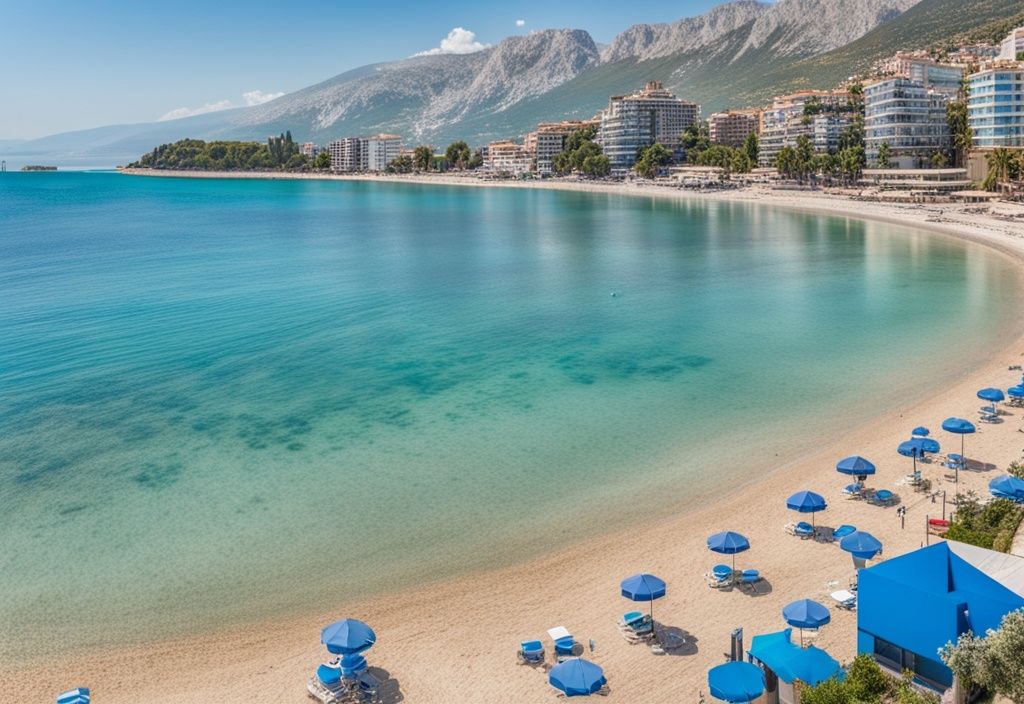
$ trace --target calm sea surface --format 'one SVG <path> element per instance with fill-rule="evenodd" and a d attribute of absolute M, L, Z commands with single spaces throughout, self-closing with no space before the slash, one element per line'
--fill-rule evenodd
<path fill-rule="evenodd" d="M 0 175 L 0 627 L 0 660 L 66 647 L 124 642 L 329 605 L 410 584 L 511 562 L 637 519 L 706 497 L 772 468 L 776 453 L 796 438 L 806 448 L 877 411 L 911 402 L 972 366 L 1014 331 L 1019 282 L 1012 262 L 983 248 L 899 227 L 719 203 L 676 204 L 636 198 L 541 191 L 350 183 L 171 180 L 94 173 L 10 174 Z"/>

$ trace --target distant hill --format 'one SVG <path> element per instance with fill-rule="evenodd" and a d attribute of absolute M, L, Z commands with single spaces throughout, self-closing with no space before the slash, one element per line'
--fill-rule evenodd
<path fill-rule="evenodd" d="M 297 140 L 325 142 L 342 136 L 386 131 L 402 134 L 407 142 L 443 144 L 460 137 L 477 146 L 495 138 L 522 135 L 540 121 L 589 117 L 606 104 L 609 95 L 631 91 L 656 78 L 680 95 L 701 104 L 705 114 L 722 108 L 763 105 L 774 95 L 801 88 L 830 87 L 894 51 L 943 45 L 967 36 L 996 33 L 1022 15 L 1021 0 L 817 0 L 780 0 L 775 4 L 738 0 L 718 6 L 701 16 L 667 24 L 635 25 L 601 48 L 582 30 L 548 30 L 510 38 L 475 54 L 421 56 L 358 68 L 262 105 L 165 122 L 112 126 L 57 135 L 8 147 L 26 152 L 84 155 L 138 155 L 156 145 L 184 138 L 260 139 L 289 129 Z"/>

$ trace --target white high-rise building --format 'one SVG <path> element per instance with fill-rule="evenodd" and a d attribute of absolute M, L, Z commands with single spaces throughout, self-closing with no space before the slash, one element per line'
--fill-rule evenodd
<path fill-rule="evenodd" d="M 688 127 L 696 122 L 699 116 L 699 107 L 694 103 L 682 100 L 664 88 L 660 81 L 652 81 L 647 83 L 644 89 L 630 95 L 610 97 L 609 106 L 600 114 L 601 121 L 596 140 L 609 160 L 613 173 L 623 173 L 633 167 L 639 150 L 659 143 L 674 151 L 678 148 L 681 135 Z"/>
<path fill-rule="evenodd" d="M 358 137 L 350 137 L 330 142 L 328 146 L 331 157 L 331 169 L 335 171 L 351 172 L 367 171 L 365 139 Z"/>
<path fill-rule="evenodd" d="M 974 147 L 984 149 L 1003 147 L 1024 147 L 1024 62 L 996 62 L 985 69 L 968 76 L 968 123 L 972 131 Z"/>
<path fill-rule="evenodd" d="M 998 58 L 1005 60 L 1017 60 L 1024 52 L 1024 27 L 1020 27 L 1011 31 L 1007 37 L 1002 41 Z"/>
<path fill-rule="evenodd" d="M 809 90 L 776 97 L 772 105 L 763 111 L 760 135 L 759 166 L 773 167 L 777 154 L 786 146 L 795 147 L 800 136 L 805 136 L 810 139 L 817 153 L 835 152 L 839 147 L 840 138 L 844 130 L 853 123 L 852 95 L 845 91 L 823 91 Z"/>
<path fill-rule="evenodd" d="M 890 151 L 889 160 L 890 168 L 913 169 L 925 168 L 931 165 L 931 159 L 937 152 L 945 154 L 951 149 L 950 131 L 946 115 L 947 95 L 927 88 L 923 83 L 902 77 L 894 77 L 867 84 L 864 89 L 865 107 L 865 156 L 869 165 L 877 167 L 880 147 L 886 143 Z"/>
<path fill-rule="evenodd" d="M 366 139 L 365 146 L 367 156 L 365 157 L 366 169 L 370 171 L 385 171 L 390 164 L 401 155 L 402 141 L 400 136 L 391 134 L 378 134 Z"/>

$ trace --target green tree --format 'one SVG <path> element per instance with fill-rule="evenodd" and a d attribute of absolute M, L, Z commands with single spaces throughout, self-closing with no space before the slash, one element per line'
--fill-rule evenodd
<path fill-rule="evenodd" d="M 891 148 L 887 142 L 883 142 L 879 147 L 877 158 L 877 164 L 878 168 L 885 169 L 891 168 Z"/>
<path fill-rule="evenodd" d="M 306 156 L 300 153 L 296 153 L 291 155 L 284 165 L 285 170 L 301 170 L 307 166 L 308 160 Z"/>
<path fill-rule="evenodd" d="M 464 170 L 470 163 L 472 156 L 470 148 L 465 141 L 460 140 L 451 143 L 447 148 L 445 154 L 448 163 L 459 170 Z"/>
<path fill-rule="evenodd" d="M 326 150 L 322 150 L 317 156 L 314 161 L 314 168 L 318 170 L 328 170 L 331 166 L 331 160 L 330 153 Z"/>
<path fill-rule="evenodd" d="M 412 172 L 414 168 L 413 159 L 407 155 L 401 155 L 387 165 L 386 170 L 390 173 L 408 174 Z"/>
<path fill-rule="evenodd" d="M 944 663 L 960 678 L 965 682 L 983 687 L 992 693 L 999 694 L 1018 704 L 1024 704 L 1024 653 L 1024 609 L 1005 614 L 998 629 L 990 629 L 982 639 L 970 633 L 962 634 L 956 644 L 948 643 L 938 652 Z"/>
<path fill-rule="evenodd" d="M 680 136 L 680 145 L 684 152 L 686 162 L 695 164 L 699 163 L 699 154 L 711 146 L 709 128 L 707 123 L 703 121 L 698 121 L 688 126 Z"/>
<path fill-rule="evenodd" d="M 743 150 L 746 154 L 751 164 L 755 165 L 758 163 L 759 155 L 759 138 L 757 134 L 752 132 L 746 138 L 743 144 Z"/>
<path fill-rule="evenodd" d="M 662 167 L 670 163 L 672 159 L 672 152 L 660 144 L 656 143 L 641 150 L 639 154 L 634 168 L 639 175 L 645 178 L 654 178 L 658 173 Z"/>
<path fill-rule="evenodd" d="M 583 173 L 592 177 L 602 177 L 607 176 L 610 172 L 610 162 L 607 156 L 602 154 L 591 154 L 584 159 L 582 166 Z"/>
<path fill-rule="evenodd" d="M 484 160 L 483 153 L 481 149 L 477 149 L 473 154 L 468 164 L 467 163 L 467 168 L 473 170 L 481 168 L 483 166 Z"/>
<path fill-rule="evenodd" d="M 937 151 L 930 157 L 930 161 L 932 168 L 941 169 L 946 167 L 948 163 L 948 159 L 945 153 L 941 151 Z"/>
<path fill-rule="evenodd" d="M 858 702 L 878 702 L 892 687 L 891 681 L 871 655 L 862 653 L 856 656 L 850 666 L 847 673 L 847 684 L 853 699 Z"/>
<path fill-rule="evenodd" d="M 1009 181 L 1011 174 L 1017 167 L 1015 155 L 1007 148 L 999 147 L 985 154 L 988 169 L 988 173 L 983 182 L 983 187 L 987 190 L 995 190 L 998 185 Z"/>
<path fill-rule="evenodd" d="M 412 159 L 414 169 L 418 171 L 429 171 L 433 157 L 433 152 L 431 148 L 427 146 L 422 145 L 415 147 Z"/>
<path fill-rule="evenodd" d="M 563 150 L 552 159 L 552 170 L 560 174 L 569 174 L 575 171 L 590 176 L 602 176 L 608 174 L 602 170 L 604 165 L 608 161 L 606 157 L 602 159 L 596 158 L 603 156 L 602 148 L 592 139 L 597 135 L 595 126 L 572 131 L 565 139 Z M 587 168 L 588 159 L 591 166 Z"/>
<path fill-rule="evenodd" d="M 968 123 L 967 104 L 965 100 L 949 102 L 946 107 L 946 120 L 950 129 L 955 166 L 962 167 L 966 161 L 966 153 L 972 147 L 973 139 L 972 131 Z"/>
<path fill-rule="evenodd" d="M 796 151 L 792 146 L 786 145 L 776 154 L 774 161 L 774 167 L 784 178 L 793 179 L 797 178 L 799 172 Z"/>

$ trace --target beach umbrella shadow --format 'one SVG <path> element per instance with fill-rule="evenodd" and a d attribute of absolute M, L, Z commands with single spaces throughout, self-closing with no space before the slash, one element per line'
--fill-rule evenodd
<path fill-rule="evenodd" d="M 376 666 L 370 666 L 367 671 L 380 683 L 378 701 L 382 704 L 395 704 L 404 701 L 404 695 L 401 690 L 399 681 L 391 675 L 391 673 L 384 669 Z"/>
<path fill-rule="evenodd" d="M 772 593 L 773 587 L 768 579 L 761 577 L 758 581 L 748 584 L 740 584 L 740 591 L 745 594 L 752 597 L 759 597 L 766 596 Z"/>
<path fill-rule="evenodd" d="M 659 624 L 656 633 L 657 642 L 664 650 L 665 654 L 676 656 L 691 656 L 697 654 L 699 650 L 697 637 L 684 629 L 678 627 Z"/>

